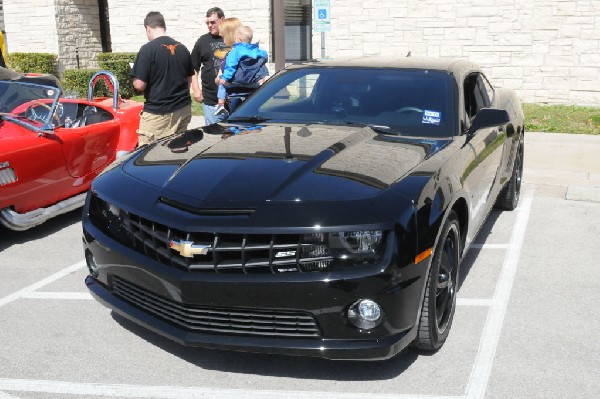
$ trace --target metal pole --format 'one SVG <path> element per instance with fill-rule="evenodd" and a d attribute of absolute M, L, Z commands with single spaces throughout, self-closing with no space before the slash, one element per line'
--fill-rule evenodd
<path fill-rule="evenodd" d="M 321 59 L 324 59 L 325 57 L 325 32 L 321 32 Z"/>
<path fill-rule="evenodd" d="M 286 58 L 285 53 L 285 27 L 284 4 L 284 0 L 271 0 L 272 7 L 273 19 L 272 21 L 273 25 L 273 53 L 276 72 L 285 67 L 285 62 Z"/>

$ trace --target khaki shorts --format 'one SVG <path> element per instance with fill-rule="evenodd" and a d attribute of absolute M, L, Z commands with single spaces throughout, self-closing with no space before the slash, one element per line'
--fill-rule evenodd
<path fill-rule="evenodd" d="M 191 106 L 186 106 L 171 113 L 159 115 L 146 112 L 142 112 L 138 132 L 138 141 L 140 146 L 177 133 L 181 133 L 187 130 L 188 125 L 191 120 Z"/>

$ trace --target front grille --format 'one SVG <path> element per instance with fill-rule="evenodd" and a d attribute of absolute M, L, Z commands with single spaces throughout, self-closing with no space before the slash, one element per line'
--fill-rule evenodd
<path fill-rule="evenodd" d="M 13 168 L 9 167 L 2 168 L 4 164 L 0 164 L 0 186 L 7 185 L 15 182 L 17 179 L 16 175 Z"/>
<path fill-rule="evenodd" d="M 193 272 L 240 273 L 251 274 L 293 272 L 311 272 L 328 270 L 333 258 L 323 250 L 324 246 L 317 243 L 313 244 L 303 241 L 303 234 L 235 234 L 212 232 L 185 232 L 121 210 L 118 217 L 109 211 L 108 205 L 97 197 L 93 195 L 90 210 L 90 216 L 94 224 L 113 237 L 137 251 L 168 266 Z M 188 247 L 205 248 L 205 254 L 192 254 L 183 250 L 186 242 Z M 171 243 L 176 244 L 173 249 Z"/>
<path fill-rule="evenodd" d="M 303 338 L 320 336 L 320 331 L 312 315 L 305 313 L 263 309 L 255 310 L 240 308 L 225 308 L 199 307 L 187 305 L 163 298 L 148 291 L 119 277 L 112 277 L 112 291 L 119 297 L 133 305 L 156 317 L 177 325 L 188 331 L 255 336 L 286 337 Z"/>

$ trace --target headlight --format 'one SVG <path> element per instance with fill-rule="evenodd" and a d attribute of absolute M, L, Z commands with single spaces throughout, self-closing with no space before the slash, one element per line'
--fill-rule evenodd
<path fill-rule="evenodd" d="M 92 194 L 90 201 L 90 208 L 89 212 L 91 221 L 97 227 L 114 238 L 118 238 L 123 232 L 123 218 L 124 212 L 118 207 L 112 204 L 110 204 L 102 200 L 96 195 Z"/>
<path fill-rule="evenodd" d="M 374 231 L 359 231 L 334 233 L 330 235 L 330 241 L 333 248 L 338 247 L 353 254 L 371 254 L 376 253 L 380 246 L 383 236 L 383 232 L 379 230 Z"/>
<path fill-rule="evenodd" d="M 359 231 L 305 234 L 302 238 L 302 251 L 299 257 L 304 260 L 313 262 L 315 266 L 314 270 L 318 269 L 322 270 L 328 266 L 332 261 L 337 260 L 343 264 L 368 263 L 377 260 L 380 254 L 384 237 L 383 231 L 379 230 L 372 230 L 368 231 Z M 314 262 L 320 262 L 316 264 Z"/>

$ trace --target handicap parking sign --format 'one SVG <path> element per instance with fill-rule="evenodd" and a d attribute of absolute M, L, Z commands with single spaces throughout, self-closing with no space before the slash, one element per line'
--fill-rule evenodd
<path fill-rule="evenodd" d="M 313 18 L 313 30 L 316 32 L 328 32 L 331 30 L 330 13 L 330 0 L 313 0 L 313 11 L 314 9 Z"/>

